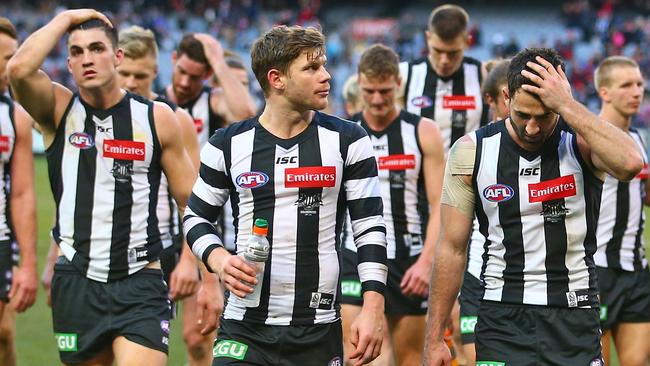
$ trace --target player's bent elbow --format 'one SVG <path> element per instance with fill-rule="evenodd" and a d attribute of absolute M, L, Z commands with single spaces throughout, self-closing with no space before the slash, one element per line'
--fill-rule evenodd
<path fill-rule="evenodd" d="M 14 57 L 8 62 L 7 67 L 7 75 L 10 81 L 15 81 L 20 80 L 25 78 L 29 75 L 30 71 L 20 59 Z"/>
<path fill-rule="evenodd" d="M 620 167 L 620 173 L 619 171 L 620 176 L 616 178 L 622 181 L 630 181 L 639 174 L 644 167 L 644 163 L 643 160 L 638 153 L 636 153 L 630 157 L 622 167 Z"/>

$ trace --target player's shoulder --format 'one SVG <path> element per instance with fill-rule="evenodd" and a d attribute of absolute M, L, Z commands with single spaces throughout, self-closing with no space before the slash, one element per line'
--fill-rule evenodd
<path fill-rule="evenodd" d="M 319 127 L 334 131 L 340 134 L 344 137 L 351 140 L 351 142 L 368 135 L 366 132 L 358 123 L 322 112 L 316 111 L 313 120 Z"/>
<path fill-rule="evenodd" d="M 464 56 L 463 59 L 463 63 L 466 64 L 470 64 L 475 65 L 479 67 L 481 67 L 482 63 L 481 61 L 477 59 L 470 56 Z"/>
<path fill-rule="evenodd" d="M 210 137 L 209 141 L 212 145 L 219 146 L 223 145 L 225 142 L 230 140 L 234 137 L 241 134 L 254 129 L 259 123 L 259 115 L 251 118 L 244 120 L 232 123 L 224 127 L 219 129 Z"/>

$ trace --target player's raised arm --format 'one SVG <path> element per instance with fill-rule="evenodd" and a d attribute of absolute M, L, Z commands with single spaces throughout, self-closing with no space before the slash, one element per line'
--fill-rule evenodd
<path fill-rule="evenodd" d="M 28 37 L 8 63 L 8 74 L 16 99 L 39 124 L 47 141 L 52 137 L 47 136 L 53 134 L 67 104 L 72 94 L 68 89 L 52 81 L 40 68 L 49 53 L 70 28 L 91 19 L 96 19 L 110 24 L 109 20 L 101 13 L 91 9 L 79 9 L 61 12 L 47 24 Z M 83 57 L 78 51 L 71 49 L 70 57 Z"/>

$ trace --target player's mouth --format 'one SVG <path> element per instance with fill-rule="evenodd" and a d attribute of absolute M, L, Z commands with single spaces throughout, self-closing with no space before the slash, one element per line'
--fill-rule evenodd
<path fill-rule="evenodd" d="M 326 90 L 321 90 L 316 92 L 319 96 L 326 97 L 329 95 L 329 89 L 324 89 Z"/>
<path fill-rule="evenodd" d="M 86 77 L 93 77 L 97 75 L 97 74 L 98 73 L 93 70 L 86 70 L 88 71 L 84 71 L 83 76 Z"/>

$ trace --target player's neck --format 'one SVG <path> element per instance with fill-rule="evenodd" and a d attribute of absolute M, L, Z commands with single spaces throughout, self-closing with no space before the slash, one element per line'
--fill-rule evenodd
<path fill-rule="evenodd" d="M 79 88 L 79 94 L 85 103 L 97 109 L 107 109 L 115 105 L 121 101 L 126 92 L 119 88 L 115 82 L 112 82 L 104 87 L 89 89 Z"/>
<path fill-rule="evenodd" d="M 178 97 L 175 93 L 172 84 L 169 84 L 166 89 L 167 99 L 173 103 L 177 104 L 178 105 L 183 105 L 192 101 L 198 98 L 201 93 L 203 89 L 199 89 L 199 92 L 195 95 L 186 98 L 180 99 Z"/>
<path fill-rule="evenodd" d="M 363 118 L 367 125 L 371 130 L 379 132 L 384 130 L 399 116 L 400 112 L 400 108 L 396 107 L 384 116 L 376 116 L 369 113 L 364 108 L 363 114 Z"/>
<path fill-rule="evenodd" d="M 307 128 L 313 117 L 315 112 L 312 110 L 299 111 L 281 103 L 277 100 L 267 99 L 266 105 L 259 119 L 260 124 L 269 132 L 275 136 L 282 139 L 288 139 L 294 137 L 299 134 Z"/>
<path fill-rule="evenodd" d="M 627 116 L 623 115 L 612 108 L 609 108 L 605 105 L 601 110 L 599 117 L 604 120 L 616 126 L 625 131 L 628 131 L 631 125 L 632 120 L 632 116 Z"/>

